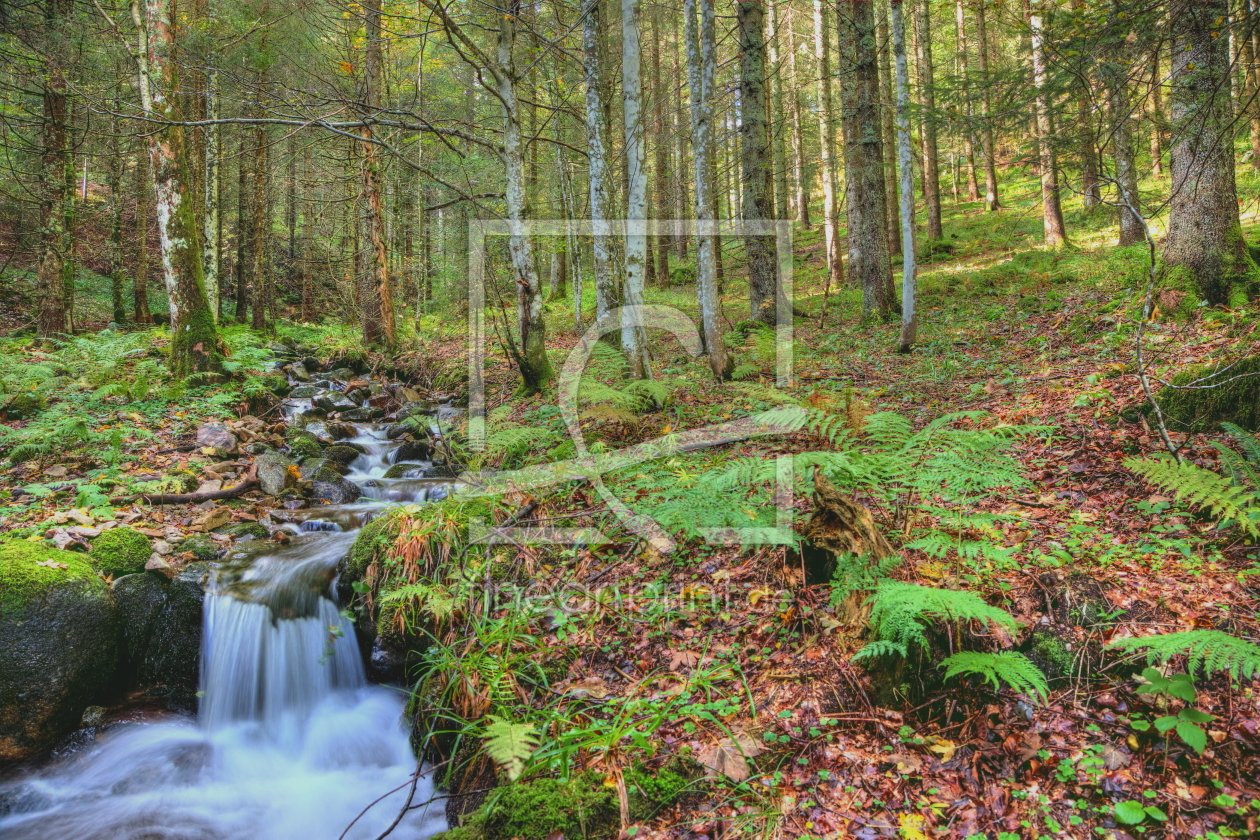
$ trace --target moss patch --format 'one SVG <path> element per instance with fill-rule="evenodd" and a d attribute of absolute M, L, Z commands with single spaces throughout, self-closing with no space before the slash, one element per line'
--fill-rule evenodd
<path fill-rule="evenodd" d="M 263 540 L 269 537 L 270 533 L 266 527 L 257 522 L 237 522 L 213 529 L 212 533 L 229 535 L 236 539 L 247 536 L 256 539 Z"/>
<path fill-rule="evenodd" d="M 216 558 L 218 551 L 217 546 L 213 540 L 204 536 L 192 536 L 179 546 L 180 552 L 191 552 L 195 561 L 209 562 Z"/>
<path fill-rule="evenodd" d="M 1189 368 L 1172 378 L 1171 384 L 1185 386 L 1194 383 L 1195 387 L 1189 389 L 1168 387 L 1159 392 L 1156 399 L 1171 429 L 1175 431 L 1217 431 L 1221 422 L 1232 422 L 1250 431 L 1260 430 L 1260 356 L 1251 356 L 1232 364 L 1209 365 Z"/>
<path fill-rule="evenodd" d="M 72 582 L 79 582 L 95 590 L 104 590 L 107 586 L 83 555 L 51 548 L 39 542 L 9 539 L 0 541 L 0 615 L 23 610 L 29 603 L 42 597 L 54 588 Z M 42 563 L 50 563 L 55 565 L 38 565 Z"/>
<path fill-rule="evenodd" d="M 421 469 L 426 465 L 417 463 L 396 463 L 387 470 L 383 477 L 387 479 L 396 479 L 405 478 L 407 473 L 416 470 Z"/>
<path fill-rule="evenodd" d="M 604 785 L 604 773 L 588 770 L 567 781 L 546 778 L 510 785 L 494 793 L 483 807 L 466 819 L 465 824 L 439 836 L 445 840 L 508 840 L 543 840 L 558 833 L 568 838 L 588 838 L 592 840 L 611 840 L 617 836 L 620 827 L 618 798 L 615 789 Z M 688 776 L 670 769 L 655 771 L 632 767 L 624 772 L 631 822 L 643 822 L 679 799 L 695 782 Z"/>
<path fill-rule="evenodd" d="M 149 538 L 135 530 L 127 527 L 119 527 L 104 532 L 92 542 L 90 557 L 92 564 L 101 571 L 117 577 L 142 571 L 152 552 Z"/>

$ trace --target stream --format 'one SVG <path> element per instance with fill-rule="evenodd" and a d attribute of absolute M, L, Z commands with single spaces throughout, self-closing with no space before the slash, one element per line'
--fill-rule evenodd
<path fill-rule="evenodd" d="M 209 584 L 204 609 L 198 717 L 164 714 L 100 728 L 94 745 L 0 786 L 0 837 L 18 840 L 336 840 L 363 809 L 390 790 L 402 788 L 374 805 L 345 836 L 357 840 L 376 838 L 396 819 L 416 767 L 404 718 L 405 692 L 368 683 L 352 625 L 340 614 L 332 585 L 338 563 L 350 548 L 358 529 L 390 502 L 421 502 L 444 497 L 452 488 L 450 479 L 383 478 L 401 444 L 387 440 L 381 424 L 355 423 L 350 441 L 365 448 L 345 477 L 363 489 L 363 498 L 348 506 L 315 505 L 287 513 L 285 527 L 294 536 L 286 546 L 268 542 L 264 552 L 231 550 Z M 397 840 L 417 840 L 447 829 L 442 800 L 427 807 L 412 807 L 390 835 Z M 311 400 L 288 399 L 282 408 L 290 421 L 311 405 Z M 412 801 L 423 804 L 434 794 L 429 780 L 421 776 Z"/>

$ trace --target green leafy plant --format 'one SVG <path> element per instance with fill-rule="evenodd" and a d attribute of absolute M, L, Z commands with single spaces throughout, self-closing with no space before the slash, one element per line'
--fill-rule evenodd
<path fill-rule="evenodd" d="M 1178 462 L 1167 455 L 1147 458 L 1130 458 L 1125 460 L 1125 466 L 1151 484 L 1173 494 L 1182 502 L 1204 509 L 1217 519 L 1230 521 L 1252 536 L 1260 536 L 1260 495 L 1248 487 L 1239 485 L 1234 477 L 1227 477 L 1186 461 Z"/>
<path fill-rule="evenodd" d="M 1113 640 L 1109 648 L 1129 652 L 1145 649 L 1148 662 L 1162 664 L 1175 657 L 1183 655 L 1187 657 L 1187 671 L 1192 675 L 1201 669 L 1206 675 L 1226 671 L 1235 680 L 1248 679 L 1260 674 L 1260 646 L 1216 630 L 1202 629 L 1175 633 Z"/>
<path fill-rule="evenodd" d="M 1147 731 L 1153 726 L 1156 731 L 1165 735 L 1174 730 L 1182 741 L 1197 753 L 1201 754 L 1207 746 L 1207 734 L 1199 725 L 1213 720 L 1214 716 L 1186 705 L 1175 715 L 1166 715 L 1155 718 L 1152 723 L 1140 718 L 1130 719 L 1130 727 L 1138 731 Z M 1195 701 L 1197 694 L 1193 678 L 1187 673 L 1178 673 L 1166 676 L 1154 667 L 1148 667 L 1140 674 L 1144 682 L 1135 690 L 1141 694 L 1160 694 L 1182 700 L 1188 704 Z"/>
<path fill-rule="evenodd" d="M 526 762 L 538 747 L 538 739 L 534 726 L 514 722 L 491 714 L 484 732 L 484 748 L 486 753 L 498 766 L 504 770 L 510 780 L 515 781 L 523 772 Z"/>
<path fill-rule="evenodd" d="M 933 588 L 897 581 L 888 581 L 879 585 L 870 599 L 872 607 L 869 623 L 876 640 L 863 648 L 854 656 L 855 660 L 892 652 L 908 657 L 911 644 L 926 646 L 930 643 L 925 632 L 930 621 L 939 620 L 954 623 L 974 621 L 999 625 L 1011 632 L 1016 631 L 1016 622 L 1008 612 L 988 604 L 975 593 Z"/>
<path fill-rule="evenodd" d="M 1044 698 L 1049 694 L 1049 688 L 1044 674 L 1023 654 L 1013 651 L 1005 651 L 996 653 L 974 652 L 960 652 L 947 657 L 939 665 L 946 669 L 946 679 L 965 674 L 978 676 L 989 682 L 995 690 L 1005 685 L 1019 692 Z"/>

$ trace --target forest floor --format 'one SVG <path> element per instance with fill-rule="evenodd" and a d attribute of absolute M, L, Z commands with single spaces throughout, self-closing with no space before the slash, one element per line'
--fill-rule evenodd
<path fill-rule="evenodd" d="M 955 529 L 958 545 L 981 540 L 995 550 L 934 552 L 909 546 L 925 521 L 871 494 L 863 498 L 900 561 L 879 567 L 879 578 L 976 593 L 1015 617 L 1015 632 L 980 622 L 933 629 L 930 646 L 902 664 L 851 660 L 869 637 L 839 570 L 828 580 L 782 546 L 707 544 L 695 524 L 729 524 L 732 510 L 760 527 L 773 524 L 772 486 L 765 481 L 703 499 L 704 477 L 743 456 L 757 459 L 829 448 L 838 438 L 813 430 L 673 456 L 606 475 L 610 490 L 669 526 L 679 548 L 665 553 L 624 532 L 591 485 L 507 497 L 507 510 L 537 503 L 525 524 L 597 525 L 611 536 L 607 546 L 517 546 L 511 561 L 546 598 L 516 616 L 507 608 L 474 625 L 449 653 L 449 666 L 474 668 L 479 652 L 547 674 L 548 691 L 526 693 L 497 712 L 535 725 L 548 756 L 594 772 L 614 791 L 623 769 L 675 767 L 678 757 L 699 763 L 707 778 L 666 808 L 638 816 L 628 835 L 703 840 L 734 837 L 1180 838 L 1254 836 L 1260 826 L 1260 703 L 1255 682 L 1201 677 L 1192 707 L 1211 716 L 1204 750 L 1148 724 L 1183 705 L 1165 695 L 1137 692 L 1144 659 L 1105 648 L 1114 639 L 1212 627 L 1253 641 L 1259 636 L 1260 548 L 1140 480 L 1124 460 L 1161 451 L 1160 438 L 1135 408 L 1144 401 L 1134 370 L 1134 335 L 1146 278 L 1145 248 L 1117 249 L 1106 212 L 1069 209 L 1073 248 L 1043 251 L 1029 182 L 1003 196 L 1011 207 L 995 217 L 963 204 L 946 219 L 947 249 L 922 268 L 920 341 L 913 354 L 896 354 L 896 325 L 862 323 L 856 289 L 822 294 L 819 232 L 797 232 L 796 299 L 792 383 L 774 388 L 774 340 L 753 329 L 734 348 L 746 378 L 717 386 L 675 341 L 653 337 L 654 372 L 665 391 L 650 399 L 627 391 L 616 354 L 596 353 L 585 380 L 583 426 L 593 447 L 610 449 L 793 404 L 832 413 L 854 433 L 871 413 L 895 411 L 918 428 L 947 412 L 985 412 L 957 421 L 969 429 L 1023 426 L 1011 449 L 1026 483 L 974 499 L 973 519 Z M 183 387 L 163 381 L 143 333 L 68 344 L 53 352 L 7 343 L 0 373 L 18 382 L 21 367 L 115 368 L 89 383 L 73 375 L 49 389 L 52 419 L 11 423 L 0 447 L 33 444 L 28 457 L 0 472 L 0 530 L 38 537 L 66 524 L 70 507 L 160 532 L 196 530 L 203 512 L 189 507 L 110 506 L 108 486 L 172 475 L 201 476 L 210 460 L 189 444 L 200 422 L 260 413 L 262 440 L 276 437 L 258 375 L 267 351 L 243 330 L 229 333 L 243 377 L 231 385 Z M 487 363 L 490 452 L 468 455 L 480 467 L 517 468 L 574 455 L 552 393 L 518 399 L 514 372 L 494 353 Z M 1253 354 L 1256 305 L 1206 310 L 1178 292 L 1164 294 L 1147 338 L 1154 374 L 1163 380 L 1191 364 Z M 945 679 L 935 663 L 961 646 L 1021 650 L 1048 676 L 1051 692 L 1042 699 L 965 677 Z M 404 369 L 421 390 L 448 384 L 466 363 L 464 335 L 448 318 L 425 316 L 411 350 L 386 364 Z M 281 331 L 330 357 L 353 346 L 345 329 L 286 326 Z M 550 308 L 549 351 L 558 366 L 579 340 L 561 301 Z M 1204 467 L 1219 467 L 1212 434 L 1188 440 L 1181 454 Z M 649 288 L 647 300 L 694 312 L 691 287 Z M 238 521 L 264 517 L 272 500 L 255 496 L 229 505 Z M 796 515 L 803 522 L 813 510 L 810 476 L 797 476 Z M 726 313 L 735 331 L 743 308 L 731 298 Z"/>

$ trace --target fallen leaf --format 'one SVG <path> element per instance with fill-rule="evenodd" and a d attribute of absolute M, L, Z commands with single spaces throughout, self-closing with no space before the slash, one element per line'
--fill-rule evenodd
<path fill-rule="evenodd" d="M 699 660 L 699 656 L 696 652 L 690 651 L 672 651 L 670 657 L 670 662 L 669 666 L 671 670 L 677 670 L 681 667 L 694 668 Z"/>
<path fill-rule="evenodd" d="M 37 561 L 36 565 L 50 568 L 67 569 L 69 564 L 67 564 L 51 560 L 46 561 Z"/>
<path fill-rule="evenodd" d="M 716 745 L 702 748 L 697 755 L 697 760 L 710 771 L 707 775 L 711 778 L 721 774 L 736 782 L 741 782 L 748 778 L 751 772 L 747 759 L 753 758 L 762 752 L 761 747 L 752 736 L 741 730 L 733 730 L 733 738 L 725 738 Z"/>

